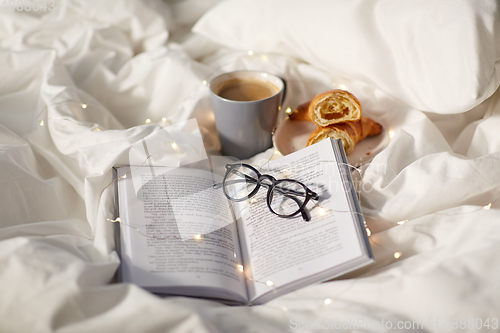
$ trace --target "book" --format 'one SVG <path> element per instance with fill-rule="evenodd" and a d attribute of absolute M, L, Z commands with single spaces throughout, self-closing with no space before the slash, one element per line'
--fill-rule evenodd
<path fill-rule="evenodd" d="M 215 172 L 214 159 L 208 169 L 191 165 L 185 168 L 130 166 L 116 167 L 115 210 L 118 219 L 117 250 L 121 258 L 119 281 L 133 283 L 159 295 L 175 295 L 208 298 L 236 304 L 261 304 L 281 295 L 315 283 L 326 281 L 368 265 L 374 261 L 347 160 L 340 140 L 328 139 L 291 154 L 255 167 L 261 174 L 272 175 L 277 179 L 293 179 L 299 181 L 318 194 L 318 200 L 310 200 L 306 208 L 309 221 L 300 213 L 288 218 L 281 217 L 273 213 L 267 205 L 269 186 L 262 186 L 252 198 L 236 202 L 227 198 L 220 184 L 224 178 L 223 172 Z M 275 187 L 272 195 L 277 197 L 281 191 Z"/>

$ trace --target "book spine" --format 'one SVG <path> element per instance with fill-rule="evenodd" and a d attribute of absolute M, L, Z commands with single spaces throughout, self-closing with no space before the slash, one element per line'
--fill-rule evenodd
<path fill-rule="evenodd" d="M 343 182 L 344 189 L 347 196 L 349 205 L 353 218 L 357 223 L 356 228 L 359 232 L 357 233 L 363 238 L 359 240 L 366 246 L 364 246 L 370 258 L 373 258 L 373 254 L 369 245 L 369 241 L 366 229 L 366 225 L 361 210 L 356 192 L 354 188 L 348 161 L 343 146 L 342 139 L 336 139 L 331 139 L 335 157 L 338 162 L 339 171 L 343 179 L 348 180 Z"/>

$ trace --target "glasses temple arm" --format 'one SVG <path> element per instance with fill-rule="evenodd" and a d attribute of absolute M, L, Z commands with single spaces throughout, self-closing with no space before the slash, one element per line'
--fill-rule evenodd
<path fill-rule="evenodd" d="M 298 192 L 290 189 L 284 188 L 277 186 L 275 186 L 274 189 L 275 190 L 284 195 L 293 195 L 301 197 L 306 197 L 307 195 L 307 193 Z M 318 199 L 318 195 L 316 193 L 309 190 L 312 194 L 311 199 L 316 200 Z"/>
<path fill-rule="evenodd" d="M 302 197 L 307 196 L 303 193 L 298 192 L 293 190 L 284 188 L 275 185 L 274 190 L 284 195 L 292 195 Z M 246 175 L 246 179 L 226 180 L 226 185 L 231 185 L 241 183 L 257 183 L 257 180 L 254 179 Z M 213 189 L 218 189 L 222 187 L 224 183 L 217 183 L 213 185 Z M 264 184 L 266 183 L 261 183 L 261 185 L 267 188 L 268 188 L 272 185 Z M 313 198 L 311 199 L 317 200 L 318 195 L 315 192 Z"/>
<path fill-rule="evenodd" d="M 226 180 L 225 183 L 227 185 L 231 185 L 239 183 L 257 183 L 257 180 L 254 179 L 249 176 L 246 176 L 246 179 L 240 179 L 230 180 Z M 224 183 L 217 183 L 213 185 L 214 190 L 215 189 L 218 189 L 222 187 Z M 264 184 L 262 184 L 263 186 L 267 187 L 270 185 Z"/>

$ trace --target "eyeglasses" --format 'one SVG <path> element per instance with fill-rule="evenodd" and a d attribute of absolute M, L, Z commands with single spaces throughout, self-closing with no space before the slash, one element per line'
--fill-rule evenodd
<path fill-rule="evenodd" d="M 300 212 L 304 220 L 309 221 L 311 217 L 305 208 L 310 199 L 318 200 L 320 196 L 299 181 L 288 179 L 277 180 L 273 176 L 265 174 L 260 174 L 252 165 L 236 163 L 238 164 L 229 164 L 225 165 L 226 171 L 223 182 L 214 185 L 215 189 L 222 187 L 225 195 L 228 199 L 236 202 L 240 202 L 248 199 L 257 194 L 261 186 L 267 188 L 267 205 L 271 212 L 280 217 L 286 218 L 295 216 Z"/>

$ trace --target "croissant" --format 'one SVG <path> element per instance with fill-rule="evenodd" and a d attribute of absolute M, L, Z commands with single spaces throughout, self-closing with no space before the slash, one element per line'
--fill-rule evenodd
<path fill-rule="evenodd" d="M 354 95 L 344 90 L 337 89 L 318 94 L 309 102 L 299 105 L 295 111 L 290 114 L 290 119 L 293 120 L 312 121 L 319 126 L 327 126 L 333 124 L 349 121 L 355 121 L 360 119 L 362 111 L 361 104 Z"/>
<path fill-rule="evenodd" d="M 360 120 L 356 121 L 330 125 L 325 127 L 318 127 L 309 137 L 307 144 L 308 146 L 328 138 L 342 139 L 346 155 L 353 151 L 356 144 L 368 136 L 373 136 L 381 133 L 382 129 L 382 126 L 368 117 L 362 117 Z"/>

